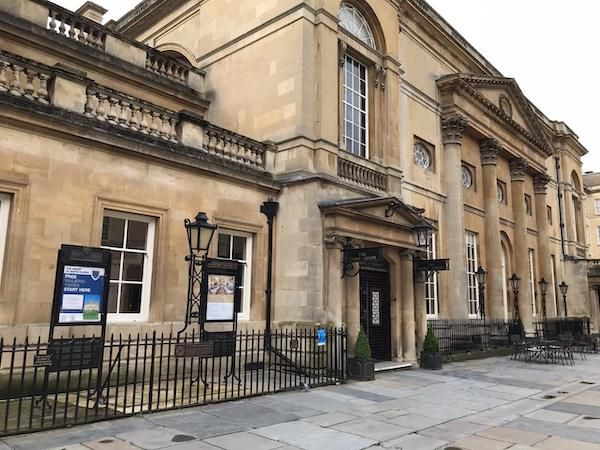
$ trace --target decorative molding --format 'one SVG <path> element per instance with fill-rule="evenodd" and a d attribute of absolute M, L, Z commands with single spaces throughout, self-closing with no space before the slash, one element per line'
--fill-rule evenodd
<path fill-rule="evenodd" d="M 497 163 L 498 156 L 502 147 L 496 139 L 491 138 L 489 139 L 485 139 L 480 141 L 480 145 L 481 165 L 496 165 Z"/>
<path fill-rule="evenodd" d="M 383 91 L 385 90 L 385 86 L 387 73 L 387 69 L 386 68 L 379 65 L 375 65 L 374 81 L 375 87 L 375 88 L 379 88 Z"/>
<path fill-rule="evenodd" d="M 442 129 L 443 145 L 452 144 L 462 145 L 463 135 L 464 131 L 468 125 L 467 121 L 460 116 L 451 116 L 453 117 L 443 118 L 442 121 Z"/>
<path fill-rule="evenodd" d="M 525 159 L 521 158 L 515 158 L 510 161 L 510 172 L 512 181 L 524 181 L 529 165 Z"/>
<path fill-rule="evenodd" d="M 342 69 L 343 68 L 345 64 L 345 56 L 348 48 L 347 44 L 344 41 L 340 40 L 338 41 L 339 57 L 339 65 Z"/>
<path fill-rule="evenodd" d="M 499 106 L 502 111 L 508 116 L 511 118 L 513 117 L 513 112 L 512 105 L 507 95 L 501 94 L 499 98 Z"/>

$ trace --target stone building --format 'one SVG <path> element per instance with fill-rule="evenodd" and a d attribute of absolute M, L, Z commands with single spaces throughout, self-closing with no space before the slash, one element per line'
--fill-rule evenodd
<path fill-rule="evenodd" d="M 585 211 L 586 213 L 586 233 L 588 241 L 588 274 L 590 310 L 593 317 L 599 317 L 600 313 L 600 210 L 600 173 L 589 172 L 585 172 L 583 176 L 583 181 L 585 193 L 587 198 Z"/>
<path fill-rule="evenodd" d="M 482 314 L 475 272 L 482 265 L 488 272 L 485 301 L 486 318 L 506 319 L 514 316 L 514 301 L 507 278 L 514 272 L 521 278 L 519 313 L 529 329 L 542 312 L 537 283 L 542 277 L 551 282 L 546 314 L 561 315 L 557 284 L 569 283 L 569 316 L 589 316 L 581 157 L 586 151 L 566 124 L 549 119 L 529 101 L 514 79 L 505 77 L 423 0 L 243 0 L 146 0 L 116 22 L 101 26 L 102 9 L 88 2 L 75 14 L 43 0 L 6 0 L 0 3 L 0 116 L 0 232 L 6 234 L 0 296 L 0 323 L 15 334 L 42 334 L 49 315 L 56 251 L 62 243 L 111 247 L 115 259 L 110 320 L 112 330 L 164 329 L 179 323 L 184 313 L 187 282 L 183 220 L 202 209 L 219 228 L 212 255 L 245 262 L 243 320 L 246 326 L 262 326 L 265 319 L 266 224 L 259 207 L 268 197 L 279 201 L 275 240 L 273 319 L 278 325 L 346 324 L 352 342 L 361 325 L 367 329 L 376 358 L 413 361 L 428 318 L 476 318 Z M 414 270 L 416 258 L 449 258 L 449 269 L 421 280 Z M 436 229 L 426 252 L 414 245 L 413 227 L 424 216 Z M 351 248 L 370 248 L 380 257 L 363 265 L 342 260 Z"/>

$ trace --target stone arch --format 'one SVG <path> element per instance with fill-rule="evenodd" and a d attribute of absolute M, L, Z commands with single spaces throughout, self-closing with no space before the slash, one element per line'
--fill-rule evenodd
<path fill-rule="evenodd" d="M 512 297 L 512 291 L 509 279 L 515 271 L 515 265 L 513 261 L 513 254 L 514 254 L 510 239 L 504 231 L 500 232 L 502 259 L 504 264 L 503 271 L 503 303 L 505 314 L 505 320 L 510 318 L 509 310 L 511 312 L 514 308 L 514 300 Z"/>
<path fill-rule="evenodd" d="M 339 11 L 345 6 L 355 9 L 365 20 L 372 34 L 375 46 L 374 49 L 383 54 L 386 54 L 386 44 L 382 26 L 375 12 L 366 1 L 348 0 L 343 0 L 339 3 L 338 12 L 338 18 L 339 16 Z M 355 36 L 360 40 L 364 42 L 359 36 Z M 350 30 L 346 30 L 350 33 L 353 34 Z"/>
<path fill-rule="evenodd" d="M 160 45 L 155 48 L 160 51 L 166 55 L 171 57 L 179 61 L 187 64 L 191 66 L 195 66 L 196 59 L 190 50 L 178 44 L 172 43 L 159 44 Z"/>
<path fill-rule="evenodd" d="M 579 179 L 579 177 L 576 171 L 574 169 L 571 174 L 571 182 L 574 190 L 578 193 L 582 192 L 581 191 L 581 183 Z"/>

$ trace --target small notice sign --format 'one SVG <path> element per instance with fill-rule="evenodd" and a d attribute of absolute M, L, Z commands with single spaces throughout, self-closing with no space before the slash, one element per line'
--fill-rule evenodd
<path fill-rule="evenodd" d="M 322 329 L 318 329 L 317 332 L 317 344 L 320 348 L 320 346 L 325 346 L 326 344 L 326 330 Z"/>
<path fill-rule="evenodd" d="M 53 363 L 53 355 L 51 354 L 37 354 L 35 355 L 34 356 L 34 361 L 33 363 L 34 367 L 51 367 Z"/>
<path fill-rule="evenodd" d="M 105 269 L 98 267 L 86 267 L 65 265 L 63 273 L 63 281 L 59 307 L 59 323 L 62 324 L 73 322 L 86 323 L 100 323 L 101 319 L 101 303 L 103 299 L 105 283 L 104 284 Z"/>

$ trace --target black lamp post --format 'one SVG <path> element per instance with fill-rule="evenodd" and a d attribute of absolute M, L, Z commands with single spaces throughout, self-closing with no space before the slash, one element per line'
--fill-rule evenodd
<path fill-rule="evenodd" d="M 185 219 L 184 223 L 187 235 L 189 253 L 185 259 L 189 262 L 188 283 L 188 293 L 185 326 L 179 333 L 183 332 L 191 322 L 200 323 L 202 319 L 201 304 L 202 280 L 202 272 L 207 253 L 215 231 L 217 229 L 217 225 L 209 223 L 207 215 L 203 212 L 199 212 L 196 216 L 193 222 L 189 219 Z"/>
<path fill-rule="evenodd" d="M 485 298 L 484 294 L 485 290 L 485 286 L 487 279 L 487 271 L 480 265 L 478 269 L 475 273 L 479 288 L 479 309 L 481 317 L 485 322 Z"/>
<path fill-rule="evenodd" d="M 546 298 L 547 291 L 549 284 L 543 277 L 538 283 L 539 285 L 542 298 L 542 313 L 543 321 L 547 319 Z"/>
<path fill-rule="evenodd" d="M 516 321 L 520 318 L 519 313 L 519 298 L 518 296 L 519 292 L 520 278 L 515 274 L 517 273 L 513 273 L 509 280 L 510 281 L 514 296 L 514 307 L 513 316 Z"/>
<path fill-rule="evenodd" d="M 560 291 L 563 297 L 564 316 L 568 318 L 567 305 L 567 295 L 568 287 L 569 287 L 563 280 L 559 286 Z"/>

